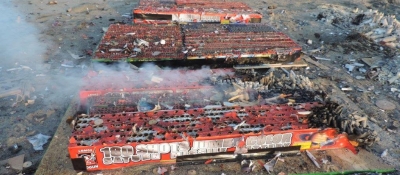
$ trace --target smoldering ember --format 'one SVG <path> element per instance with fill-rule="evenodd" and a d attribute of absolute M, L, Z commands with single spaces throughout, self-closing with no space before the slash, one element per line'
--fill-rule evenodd
<path fill-rule="evenodd" d="M 400 1 L 393 0 L 375 1 L 318 0 L 310 2 L 297 1 L 191 0 L 133 0 L 41 1 L 37 0 L 23 1 L 12 0 L 0 3 L 2 36 L 0 45 L 3 49 L 0 55 L 0 174 L 79 174 L 185 174 L 189 175 L 204 174 L 226 175 L 237 174 L 399 174 L 400 144 L 399 136 L 400 62 L 399 50 L 400 24 L 398 18 Z"/>

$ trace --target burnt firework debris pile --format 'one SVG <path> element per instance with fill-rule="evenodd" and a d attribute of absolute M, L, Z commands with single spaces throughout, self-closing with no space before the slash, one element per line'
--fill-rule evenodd
<path fill-rule="evenodd" d="M 295 103 L 302 103 L 314 101 L 317 102 L 321 102 L 325 101 L 326 94 L 325 94 L 320 86 L 311 82 L 309 78 L 302 75 L 295 74 L 294 71 L 286 71 L 270 69 L 268 72 L 257 72 L 249 70 L 236 70 L 235 76 L 228 76 L 212 77 L 210 78 L 213 85 L 223 93 L 225 94 L 225 99 L 232 102 L 241 102 L 250 103 L 254 105 L 272 104 Z"/>
<path fill-rule="evenodd" d="M 343 115 L 344 106 L 338 104 L 333 102 L 328 102 L 323 106 L 314 108 L 311 115 L 309 117 L 309 121 L 310 127 L 316 128 L 314 127 L 323 128 L 328 127 L 337 128 L 340 132 L 344 132 L 348 134 L 350 140 L 356 141 L 361 145 L 371 146 L 377 139 L 377 133 L 369 128 L 367 122 L 368 120 L 366 116 L 359 115 L 357 114 Z"/>
<path fill-rule="evenodd" d="M 355 140 L 363 144 L 372 144 L 377 136 L 368 128 L 366 118 L 354 115 L 344 118 L 337 104 L 327 101 L 321 87 L 311 82 L 308 78 L 301 75 L 297 75 L 294 71 L 270 70 L 266 72 L 240 71 L 235 72 L 231 69 L 208 69 L 206 70 L 171 70 L 139 71 L 132 73 L 121 73 L 120 75 L 103 73 L 98 75 L 93 74 L 87 77 L 88 86 L 84 87 L 81 92 L 81 109 L 88 115 L 84 115 L 94 120 L 103 115 L 129 114 L 134 116 L 134 112 L 141 112 L 140 115 L 145 115 L 145 112 L 167 111 L 168 116 L 179 115 L 170 111 L 202 110 L 206 108 L 219 108 L 214 111 L 222 110 L 224 112 L 217 112 L 220 120 L 228 111 L 222 109 L 230 109 L 234 106 L 248 106 L 259 107 L 265 105 L 280 105 L 287 106 L 287 104 L 298 106 L 302 103 L 314 102 L 319 103 L 318 107 L 312 109 L 308 119 L 309 128 L 333 127 L 349 134 L 351 140 Z M 193 122 L 190 114 L 179 113 L 183 118 Z M 210 126 L 219 126 L 215 123 L 210 123 Z M 231 126 L 238 124 L 235 119 Z M 285 123 L 284 127 L 293 125 Z M 91 121 L 86 121 L 85 125 Z"/>

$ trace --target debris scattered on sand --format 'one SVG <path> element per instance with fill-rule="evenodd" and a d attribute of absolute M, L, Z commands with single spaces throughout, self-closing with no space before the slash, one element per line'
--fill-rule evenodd
<path fill-rule="evenodd" d="M 273 169 L 276 164 L 278 160 L 281 155 L 281 153 L 277 153 L 277 155 L 272 159 L 266 163 L 264 164 L 264 168 L 266 169 L 269 174 L 271 174 L 273 171 Z"/>
<path fill-rule="evenodd" d="M 40 133 L 34 136 L 30 137 L 27 138 L 29 142 L 33 145 L 34 150 L 38 151 L 39 150 L 43 150 L 43 145 L 47 143 L 49 138 L 51 138 L 51 136 L 44 135 Z"/>
<path fill-rule="evenodd" d="M 321 168 L 321 167 L 317 160 L 313 155 L 312 153 L 307 150 L 306 149 L 306 154 L 309 158 L 314 164 L 316 167 Z"/>

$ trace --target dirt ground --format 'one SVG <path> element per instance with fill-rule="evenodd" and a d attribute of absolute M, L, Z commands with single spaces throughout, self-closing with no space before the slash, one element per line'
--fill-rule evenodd
<path fill-rule="evenodd" d="M 131 12 L 132 8 L 137 4 L 138 0 L 92 0 L 80 1 L 58 0 L 56 4 L 46 0 L 33 0 L 23 1 L 12 0 L 0 3 L 1 10 L 7 13 L 0 20 L 3 24 L 0 29 L 5 38 L 0 41 L 1 46 L 5 48 L 5 52 L 0 53 L 0 92 L 15 90 L 24 91 L 25 99 L 19 103 L 15 96 L 0 97 L 0 160 L 4 160 L 21 154 L 25 154 L 25 161 L 30 161 L 34 164 L 22 172 L 26 174 L 33 174 L 39 165 L 49 144 L 44 144 L 44 150 L 34 150 L 27 138 L 39 133 L 53 137 L 49 141 L 53 140 L 52 144 L 57 144 L 66 147 L 67 141 L 54 142 L 59 136 L 55 135 L 57 128 L 63 128 L 67 131 L 65 123 L 62 119 L 72 99 L 77 96 L 78 88 L 82 82 L 81 77 L 91 68 L 90 55 L 103 35 L 102 28 L 116 22 L 131 24 L 131 20 L 123 15 Z M 318 20 L 318 14 L 326 12 L 330 9 L 355 8 L 364 9 L 376 9 L 387 14 L 400 15 L 399 1 L 390 0 L 355 0 L 351 1 L 341 0 L 310 0 L 298 1 L 249 0 L 244 1 L 264 15 L 263 23 L 267 23 L 290 36 L 302 46 L 304 52 L 324 46 L 322 51 L 310 55 L 327 59 L 318 61 L 330 69 L 324 70 L 312 64 L 303 73 L 324 87 L 331 98 L 344 103 L 349 109 L 369 115 L 369 125 L 378 133 L 380 140 L 371 147 L 365 149 L 379 158 L 386 148 L 388 153 L 379 160 L 400 170 L 400 160 L 399 119 L 400 114 L 399 101 L 399 91 L 393 92 L 391 88 L 400 88 L 398 84 L 389 84 L 384 80 L 357 79 L 356 75 L 363 75 L 361 71 L 348 72 L 344 66 L 353 59 L 360 63 L 362 58 L 374 58 L 387 73 L 394 74 L 400 70 L 400 56 L 396 50 L 387 49 L 354 34 L 358 32 L 350 26 L 342 25 L 336 25 Z M 393 110 L 384 110 L 379 108 L 374 104 L 381 99 L 389 100 L 397 107 Z M 0 166 L 0 174 L 16 173 L 4 166 Z M 70 162 L 61 162 L 55 167 L 64 168 L 71 168 Z M 354 90 L 345 92 L 339 89 L 343 86 L 351 86 Z M 66 157 L 67 149 L 63 153 L 56 152 L 47 154 Z M 139 167 L 145 172 L 152 171 L 150 167 Z M 71 54 L 83 56 L 75 59 Z M 28 100 L 34 100 L 34 104 L 28 104 Z M 117 174 L 124 174 L 125 170 L 120 170 Z M 313 40 L 312 44 L 307 44 L 307 40 Z M 237 164 L 227 164 L 232 167 Z"/>

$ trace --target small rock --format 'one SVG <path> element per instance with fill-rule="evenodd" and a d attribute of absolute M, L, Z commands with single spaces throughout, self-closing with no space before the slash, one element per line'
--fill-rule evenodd
<path fill-rule="evenodd" d="M 314 35 L 317 39 L 321 37 L 319 33 L 314 33 Z"/>
<path fill-rule="evenodd" d="M 25 106 L 31 105 L 35 103 L 35 100 L 27 100 L 27 103 L 25 103 Z"/>
<path fill-rule="evenodd" d="M 378 122 L 375 118 L 371 117 L 368 119 L 375 123 L 379 123 Z"/>
<path fill-rule="evenodd" d="M 391 102 L 387 100 L 383 99 L 384 100 L 377 100 L 375 104 L 380 108 L 384 110 L 392 110 L 396 108 L 395 104 L 394 104 Z"/>
<path fill-rule="evenodd" d="M 356 76 L 355 78 L 358 80 L 362 80 L 367 79 L 363 76 Z"/>
<path fill-rule="evenodd" d="M 366 73 L 367 71 L 367 70 L 363 68 L 359 68 L 358 71 L 360 71 L 362 73 Z"/>
<path fill-rule="evenodd" d="M 268 6 L 268 9 L 276 9 L 278 7 L 275 5 L 270 5 L 272 6 Z"/>
<path fill-rule="evenodd" d="M 381 157 L 381 158 L 386 157 L 388 153 L 388 149 L 386 149 L 382 152 Z"/>
<path fill-rule="evenodd" d="M 56 1 L 50 1 L 49 0 L 48 5 L 54 5 L 59 3 Z"/>
<path fill-rule="evenodd" d="M 355 66 L 351 64 L 345 64 L 345 69 L 346 67 L 348 71 L 351 72 L 354 70 Z"/>
<path fill-rule="evenodd" d="M 187 174 L 190 175 L 196 175 L 198 173 L 194 170 L 189 170 Z"/>
<path fill-rule="evenodd" d="M 309 39 L 308 38 L 307 43 L 308 45 L 312 45 L 313 41 Z"/>
<path fill-rule="evenodd" d="M 368 91 L 370 91 L 374 90 L 374 86 L 370 86 L 369 88 L 368 86 Z"/>
<path fill-rule="evenodd" d="M 23 163 L 23 168 L 27 168 L 31 166 L 32 166 L 32 162 L 31 161 L 27 161 Z"/>
<path fill-rule="evenodd" d="M 16 170 L 22 170 L 23 168 L 24 154 L 21 154 L 21 155 L 8 159 L 8 163 L 11 167 L 12 168 Z"/>

